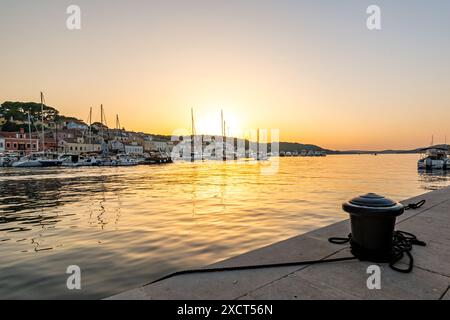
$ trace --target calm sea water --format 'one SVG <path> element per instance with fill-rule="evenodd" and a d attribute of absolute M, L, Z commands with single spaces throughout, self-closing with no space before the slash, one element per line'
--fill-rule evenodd
<path fill-rule="evenodd" d="M 324 158 L 280 158 L 279 169 L 268 175 L 266 163 L 190 163 L 122 168 L 46 168 L 38 169 L 0 168 L 0 299 L 28 298 L 35 299 L 62 298 L 103 298 L 141 285 L 173 271 L 206 265 L 346 218 L 340 207 L 342 202 L 360 193 L 377 192 L 399 200 L 449 185 L 450 179 L 444 172 L 420 173 L 416 170 L 417 155 L 331 156 Z M 82 270 L 82 291 L 71 291 L 66 288 L 66 267 L 77 264 Z"/>

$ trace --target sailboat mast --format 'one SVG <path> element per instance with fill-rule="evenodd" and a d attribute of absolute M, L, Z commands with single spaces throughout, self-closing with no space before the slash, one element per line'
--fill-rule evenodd
<path fill-rule="evenodd" d="M 116 114 L 116 129 L 120 136 L 120 141 L 122 144 L 123 148 L 123 152 L 126 153 L 126 150 L 123 137 L 123 130 L 122 132 L 119 116 L 120 115 Z"/>
<path fill-rule="evenodd" d="M 90 138 L 91 139 L 92 134 L 92 107 L 90 107 L 89 120 L 89 132 Z M 90 140 L 90 142 L 92 141 Z"/>
<path fill-rule="evenodd" d="M 103 138 L 103 106 L 101 103 L 101 125 L 100 129 L 101 127 L 100 131 L 101 129 L 101 135 Z"/>
<path fill-rule="evenodd" d="M 257 132 L 257 157 L 259 157 L 260 141 L 260 130 L 258 127 Z"/>
<path fill-rule="evenodd" d="M 41 106 L 41 116 L 42 134 L 42 144 L 43 144 L 42 148 L 43 154 L 45 151 L 45 135 L 44 118 L 44 109 L 43 105 L 44 97 L 42 92 L 40 92 Z"/>
<path fill-rule="evenodd" d="M 89 143 L 90 147 L 89 147 L 92 152 L 92 126 L 91 128 L 92 124 L 92 107 L 90 107 L 89 118 Z"/>
<path fill-rule="evenodd" d="M 221 110 L 221 135 L 224 136 L 224 121 L 223 110 Z"/>
<path fill-rule="evenodd" d="M 32 153 L 33 149 L 32 141 L 31 124 L 30 112 L 28 109 L 28 121 L 29 133 L 30 149 L 30 154 Z"/>
<path fill-rule="evenodd" d="M 195 126 L 194 113 L 193 108 L 191 108 L 191 126 L 192 136 L 195 136 L 196 134 L 195 130 Z"/>

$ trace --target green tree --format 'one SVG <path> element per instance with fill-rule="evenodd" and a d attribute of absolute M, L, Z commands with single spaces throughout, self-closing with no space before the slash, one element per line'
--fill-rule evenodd
<path fill-rule="evenodd" d="M 42 116 L 41 107 L 41 103 L 29 102 L 15 102 L 7 101 L 2 103 L 0 107 L 0 113 L 4 118 L 8 120 L 12 117 L 15 121 L 27 121 L 29 111 L 31 116 L 36 120 L 40 120 Z M 58 117 L 59 113 L 55 108 L 45 105 L 43 107 L 43 113 L 44 121 L 51 122 L 55 121 Z"/>

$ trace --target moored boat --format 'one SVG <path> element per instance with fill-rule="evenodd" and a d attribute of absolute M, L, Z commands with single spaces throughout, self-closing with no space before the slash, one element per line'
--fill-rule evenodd
<path fill-rule="evenodd" d="M 418 169 L 425 169 L 429 170 L 436 169 L 450 169 L 450 160 L 448 157 L 448 149 L 437 148 L 429 148 L 422 150 L 424 154 L 418 162 Z"/>
<path fill-rule="evenodd" d="M 171 163 L 172 161 L 170 155 L 169 156 L 166 152 L 158 151 L 155 151 L 151 152 L 147 155 L 142 163 L 145 164 L 154 164 Z"/>
<path fill-rule="evenodd" d="M 19 155 L 14 153 L 3 153 L 5 154 L 0 154 L 0 167 L 10 167 L 15 162 L 19 159 Z"/>
<path fill-rule="evenodd" d="M 50 167 L 59 166 L 63 163 L 62 162 L 59 158 L 59 155 L 55 153 L 44 153 L 40 154 L 37 154 L 38 161 L 40 162 L 43 167 Z"/>
<path fill-rule="evenodd" d="M 133 166 L 138 165 L 138 161 L 134 158 L 127 154 L 118 154 L 116 158 L 112 161 L 112 165 L 115 166 Z"/>
<path fill-rule="evenodd" d="M 40 160 L 38 156 L 34 154 L 32 154 L 21 158 L 17 161 L 12 164 L 13 167 L 20 167 L 18 168 L 25 167 L 43 167 L 43 165 Z"/>
<path fill-rule="evenodd" d="M 74 154 L 64 154 L 59 157 L 60 162 L 61 160 L 61 165 L 67 167 L 73 167 L 92 166 L 96 166 L 100 165 L 100 161 L 98 160 L 93 156 L 85 156 Z"/>

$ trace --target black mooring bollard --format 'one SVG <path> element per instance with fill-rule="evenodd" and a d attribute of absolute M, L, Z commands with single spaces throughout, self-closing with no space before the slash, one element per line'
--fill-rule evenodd
<path fill-rule="evenodd" d="M 393 236 L 396 218 L 403 213 L 405 209 L 403 205 L 385 197 L 373 193 L 369 193 L 355 198 L 343 204 L 343 210 L 350 214 L 352 235 L 351 239 L 352 253 L 359 259 L 374 262 L 389 262 L 392 258 Z"/>

